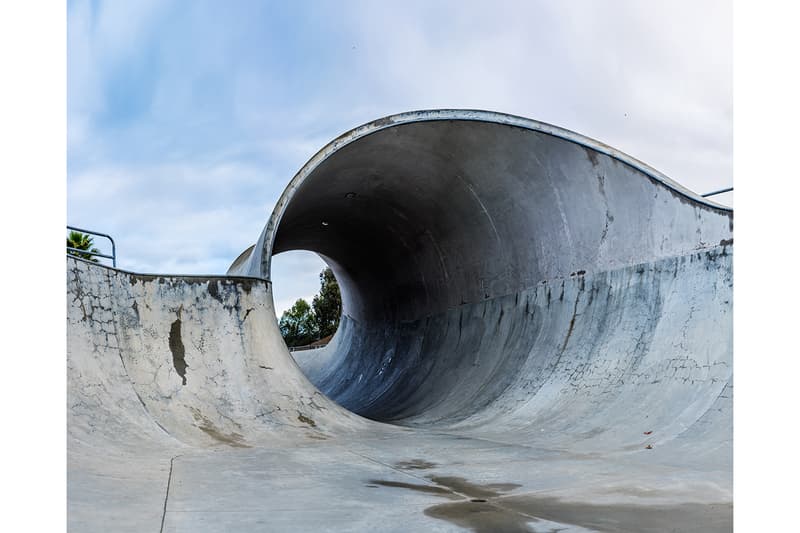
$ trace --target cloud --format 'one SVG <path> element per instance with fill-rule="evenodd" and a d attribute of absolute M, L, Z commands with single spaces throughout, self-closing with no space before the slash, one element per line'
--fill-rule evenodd
<path fill-rule="evenodd" d="M 655 167 L 699 192 L 732 182 L 732 92 L 731 7 L 727 2 L 675 2 L 656 4 L 635 1 L 575 2 L 500 2 L 488 11 L 476 3 L 440 3 L 418 2 L 398 4 L 368 2 L 351 11 L 350 23 L 365 60 L 359 77 L 369 79 L 382 112 L 412 108 L 462 107 L 498 110 L 534 118 L 574 130 L 621 149 Z"/>
<path fill-rule="evenodd" d="M 185 164 L 144 165 L 131 168 L 121 167 L 103 167 L 75 174 L 71 178 L 68 216 L 73 225 L 110 233 L 116 238 L 121 268 L 153 272 L 195 273 L 224 273 L 238 254 L 255 241 L 267 216 L 281 191 L 279 179 L 263 172 L 260 168 L 238 163 L 221 163 L 208 166 Z"/>
<path fill-rule="evenodd" d="M 68 11 L 68 216 L 71 224 L 110 233 L 117 237 L 121 268 L 154 272 L 223 273 L 238 254 L 257 239 L 281 191 L 300 167 L 329 140 L 359 124 L 400 111 L 442 107 L 482 108 L 522 115 L 572 129 L 623 150 L 700 193 L 731 184 L 732 169 L 731 6 L 726 2 L 575 1 L 496 2 L 491 10 L 477 2 L 316 2 L 312 4 L 269 2 L 69 2 Z M 322 262 L 315 254 L 301 254 L 293 259 L 276 259 L 274 276 L 304 272 L 310 282 L 281 282 L 297 294 L 276 293 L 276 304 L 315 294 Z"/>

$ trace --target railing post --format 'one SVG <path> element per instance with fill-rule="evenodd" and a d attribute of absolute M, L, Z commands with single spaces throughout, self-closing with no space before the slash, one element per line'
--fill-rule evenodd
<path fill-rule="evenodd" d="M 69 247 L 66 249 L 95 256 L 112 259 L 112 266 L 116 269 L 116 258 L 115 243 L 113 239 L 110 235 L 89 230 L 78 228 L 73 226 L 67 225 L 67 229 L 87 234 L 104 237 L 110 240 L 112 248 L 112 252 L 111 256 L 103 254 Z"/>

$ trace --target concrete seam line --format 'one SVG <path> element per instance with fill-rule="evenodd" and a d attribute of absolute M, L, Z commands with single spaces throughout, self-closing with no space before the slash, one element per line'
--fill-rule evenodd
<path fill-rule="evenodd" d="M 171 482 L 173 471 L 173 464 L 175 459 L 183 455 L 178 455 L 170 458 L 170 465 L 166 490 L 163 508 L 160 528 L 159 533 L 163 533 L 164 529 L 166 515 Z"/>
<path fill-rule="evenodd" d="M 419 481 L 423 481 L 427 484 L 432 484 L 431 480 L 415 475 L 409 471 L 403 470 L 378 460 L 351 450 L 346 450 L 347 452 L 390 469 Z"/>

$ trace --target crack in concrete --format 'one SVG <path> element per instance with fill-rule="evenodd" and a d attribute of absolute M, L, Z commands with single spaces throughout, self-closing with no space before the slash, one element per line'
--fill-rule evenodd
<path fill-rule="evenodd" d="M 178 455 L 170 458 L 170 465 L 166 490 L 162 513 L 161 522 L 159 533 L 163 533 L 164 530 L 165 520 L 171 484 L 171 480 L 173 473 L 174 460 L 182 455 Z"/>

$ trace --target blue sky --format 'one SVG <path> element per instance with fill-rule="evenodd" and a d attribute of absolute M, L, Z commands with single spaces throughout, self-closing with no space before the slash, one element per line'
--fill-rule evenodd
<path fill-rule="evenodd" d="M 68 223 L 113 234 L 117 241 L 120 267 L 133 271 L 175 273 L 223 273 L 238 254 L 256 240 L 281 192 L 296 171 L 325 143 L 350 128 L 391 113 L 427 108 L 478 108 L 517 114 L 569 128 L 623 150 L 700 193 L 732 184 L 732 12 L 728 2 L 550 1 L 486 2 L 370 2 L 168 1 L 68 1 Z M 279 312 L 299 296 L 310 297 L 316 290 L 321 261 L 309 252 L 276 257 L 273 273 L 276 305 Z M 717 200 L 731 203 L 730 194 Z"/>

